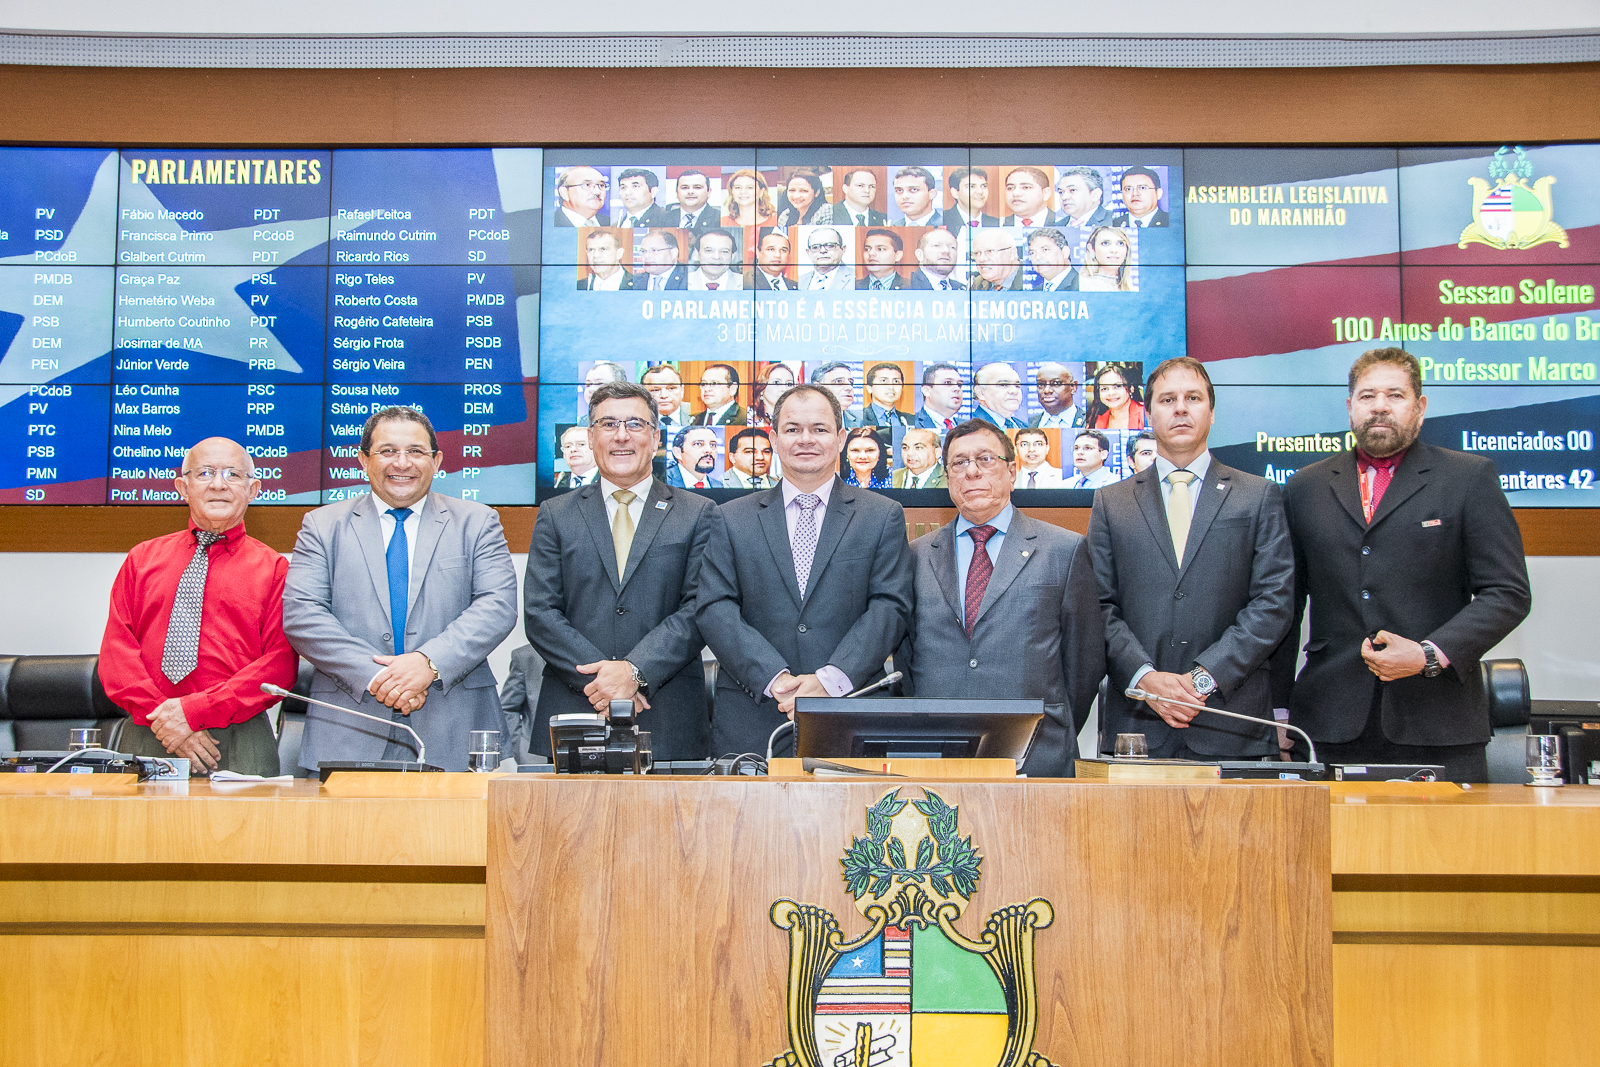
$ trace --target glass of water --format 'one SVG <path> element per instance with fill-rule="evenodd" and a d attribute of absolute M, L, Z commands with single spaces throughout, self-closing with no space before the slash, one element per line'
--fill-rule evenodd
<path fill-rule="evenodd" d="M 1114 753 L 1115 758 L 1148 758 L 1147 737 L 1141 733 L 1119 733 L 1116 738 Z"/>
<path fill-rule="evenodd" d="M 480 730 L 470 732 L 469 757 L 469 770 L 475 773 L 489 773 L 497 770 L 501 761 L 500 744 L 500 732 L 496 730 Z"/>
<path fill-rule="evenodd" d="M 1533 780 L 1526 784 L 1537 787 L 1559 787 L 1564 785 L 1561 775 L 1561 761 L 1558 735 L 1531 734 L 1526 737 L 1526 768 Z"/>
<path fill-rule="evenodd" d="M 77 751 L 101 748 L 102 731 L 98 728 L 74 728 L 69 730 L 68 751 Z"/>

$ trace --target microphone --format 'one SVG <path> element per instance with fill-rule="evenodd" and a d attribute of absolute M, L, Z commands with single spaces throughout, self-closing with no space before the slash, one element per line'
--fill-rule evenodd
<path fill-rule="evenodd" d="M 260 687 L 264 693 L 282 698 L 293 698 L 346 714 L 360 717 L 389 726 L 398 726 L 411 734 L 416 741 L 418 755 L 417 762 L 425 764 L 425 746 L 419 734 L 407 723 L 384 718 L 293 693 L 282 687 L 268 683 L 262 683 Z"/>
<path fill-rule="evenodd" d="M 903 672 L 895 671 L 876 682 L 846 695 L 845 699 L 858 697 L 893 684 L 903 678 Z"/>
<path fill-rule="evenodd" d="M 1125 690 L 1125 695 L 1132 699 L 1146 701 L 1161 701 L 1240 720 L 1259 726 L 1275 726 L 1294 732 L 1305 739 L 1309 752 L 1309 762 L 1318 763 L 1315 747 L 1309 735 L 1302 729 L 1289 723 L 1264 720 L 1255 717 L 1214 708 L 1201 704 L 1161 697 L 1135 687 L 1130 687 Z"/>

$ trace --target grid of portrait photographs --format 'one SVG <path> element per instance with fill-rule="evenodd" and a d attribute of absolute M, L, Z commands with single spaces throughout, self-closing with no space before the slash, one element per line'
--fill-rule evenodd
<path fill-rule="evenodd" d="M 1091 489 L 1129 467 L 1123 437 L 1143 429 L 1142 369 L 1184 349 L 1182 210 L 1167 191 L 1181 180 L 1181 153 L 1164 149 L 1115 154 L 1054 149 L 994 156 L 949 149 L 627 150 L 547 151 L 541 330 L 541 488 L 554 492 L 596 476 L 583 437 L 589 393 L 608 379 L 640 382 L 655 394 L 661 411 L 657 472 L 670 483 L 717 493 L 769 487 L 782 475 L 771 438 L 773 405 L 796 382 L 822 383 L 838 396 L 850 436 L 840 456 L 840 475 L 847 483 L 908 494 L 907 503 L 948 503 L 940 455 L 944 433 L 966 418 L 985 417 L 1010 432 L 1039 429 L 1049 444 L 1040 455 L 1036 433 L 1022 436 L 1034 464 L 1017 486 L 1046 494 Z M 1078 429 L 1099 434 L 1107 448 L 1076 462 Z"/>

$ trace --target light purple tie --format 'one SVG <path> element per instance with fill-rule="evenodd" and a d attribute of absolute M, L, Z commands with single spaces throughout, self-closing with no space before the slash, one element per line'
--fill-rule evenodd
<path fill-rule="evenodd" d="M 816 512 L 822 503 L 818 494 L 801 494 L 794 499 L 801 509 L 793 538 L 792 549 L 799 591 L 803 600 L 805 596 L 818 539 Z"/>

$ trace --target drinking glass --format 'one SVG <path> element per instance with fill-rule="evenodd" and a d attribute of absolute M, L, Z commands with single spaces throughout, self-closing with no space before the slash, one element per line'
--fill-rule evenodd
<path fill-rule="evenodd" d="M 68 751 L 77 751 L 100 748 L 101 744 L 102 731 L 98 728 L 74 728 L 69 730 Z"/>
<path fill-rule="evenodd" d="M 1531 734 L 1526 737 L 1526 769 L 1533 779 L 1528 785 L 1539 787 L 1557 787 L 1565 785 L 1561 778 L 1561 762 L 1558 736 L 1547 734 Z"/>
<path fill-rule="evenodd" d="M 469 770 L 476 773 L 488 773 L 497 770 L 501 760 L 500 747 L 500 732 L 496 730 L 482 730 L 470 732 L 469 757 Z"/>
<path fill-rule="evenodd" d="M 1116 738 L 1114 752 L 1115 758 L 1148 758 L 1147 737 L 1141 733 L 1119 733 Z"/>

